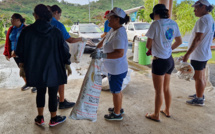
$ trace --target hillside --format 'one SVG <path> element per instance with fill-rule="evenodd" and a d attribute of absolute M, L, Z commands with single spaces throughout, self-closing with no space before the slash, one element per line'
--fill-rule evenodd
<path fill-rule="evenodd" d="M 65 2 L 60 2 L 60 3 L 56 0 L 8 0 L 3 0 L 0 4 L 0 14 L 6 14 L 10 16 L 12 13 L 17 12 L 21 14 L 29 19 L 29 23 L 33 18 L 32 14 L 35 6 L 36 5 L 41 3 L 47 5 L 52 5 L 56 4 L 60 6 L 63 9 L 61 21 L 65 21 L 67 19 L 72 20 L 72 22 L 81 21 L 88 22 L 89 20 L 89 9 L 88 5 L 78 5 Z M 91 9 L 91 20 L 97 22 L 100 20 L 96 20 L 95 16 L 102 14 L 107 10 L 111 10 L 111 0 L 98 0 L 100 1 L 90 3 Z M 131 8 L 143 5 L 143 0 L 114 0 L 114 6 L 120 7 L 121 8 L 125 10 Z"/>

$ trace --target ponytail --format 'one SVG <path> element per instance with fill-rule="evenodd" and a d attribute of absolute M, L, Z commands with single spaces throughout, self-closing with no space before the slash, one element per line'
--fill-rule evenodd
<path fill-rule="evenodd" d="M 21 23 L 24 23 L 25 22 L 25 18 L 23 18 L 20 14 L 16 13 L 15 12 L 12 16 L 12 18 L 15 17 L 13 18 L 19 19 Z"/>

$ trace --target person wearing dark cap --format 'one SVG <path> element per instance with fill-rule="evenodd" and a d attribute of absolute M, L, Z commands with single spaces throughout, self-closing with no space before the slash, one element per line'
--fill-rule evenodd
<path fill-rule="evenodd" d="M 101 38 L 105 37 L 108 32 L 110 31 L 111 27 L 108 26 L 109 23 L 107 14 L 111 13 L 109 12 L 111 11 L 107 10 L 104 15 L 104 18 L 107 19 L 104 24 L 104 32 L 101 36 Z"/>
<path fill-rule="evenodd" d="M 66 120 L 66 116 L 61 116 L 57 115 L 57 94 L 59 85 L 66 84 L 67 82 L 67 76 L 65 66 L 70 64 L 70 57 L 69 48 L 64 39 L 61 31 L 57 28 L 51 25 L 50 21 L 52 17 L 52 14 L 45 5 L 40 4 L 35 7 L 33 15 L 36 21 L 31 25 L 25 28 L 20 35 L 19 40 L 17 46 L 16 53 L 20 60 L 19 66 L 20 68 L 20 76 L 25 77 L 27 81 L 27 85 L 32 86 L 37 88 L 36 104 L 37 104 L 38 115 L 35 119 L 35 123 L 38 125 L 44 125 L 44 120 L 43 113 L 45 105 L 46 88 L 48 88 L 49 99 L 49 103 L 48 107 L 50 112 L 51 117 L 50 121 L 49 126 L 55 126 L 62 123 Z"/>
<path fill-rule="evenodd" d="M 126 57 L 128 46 L 128 42 L 127 38 L 126 29 L 121 25 L 126 24 L 129 22 L 130 18 L 121 8 L 116 7 L 108 14 L 109 26 L 112 28 L 98 45 L 97 48 L 101 48 L 103 45 L 103 49 L 104 53 L 96 51 L 90 55 L 93 59 L 97 59 L 104 58 L 104 66 L 108 73 L 108 77 L 110 88 L 110 90 L 113 96 L 113 102 L 114 106 L 115 107 L 107 109 L 110 114 L 108 114 L 103 117 L 107 120 L 121 120 L 123 119 L 122 114 L 125 112 L 122 108 L 122 85 L 123 81 L 126 76 L 128 69 L 127 55 Z"/>
<path fill-rule="evenodd" d="M 192 105 L 203 106 L 205 98 L 204 97 L 204 90 L 206 86 L 205 69 L 208 60 L 212 58 L 212 55 L 210 46 L 212 45 L 213 37 L 215 30 L 215 25 L 214 20 L 210 14 L 209 13 L 213 10 L 213 6 L 206 0 L 200 0 L 195 3 L 195 4 L 191 6 L 194 7 L 194 12 L 196 17 L 199 17 L 199 19 L 196 23 L 193 29 L 190 40 L 188 50 L 184 56 L 183 60 L 185 63 L 189 59 L 195 71 L 194 78 L 195 82 L 196 94 L 194 94 L 189 96 L 187 96 L 193 100 L 189 100 L 185 103 Z"/>
<path fill-rule="evenodd" d="M 172 72 L 174 68 L 174 61 L 172 57 L 172 50 L 178 47 L 182 42 L 181 36 L 180 33 L 179 28 L 176 22 L 170 19 L 169 20 L 169 15 L 168 10 L 165 6 L 164 4 L 156 4 L 153 9 L 153 13 L 150 14 L 151 19 L 155 20 L 151 25 L 146 35 L 148 37 L 146 47 L 151 50 L 152 56 L 153 54 L 152 71 L 152 77 L 155 90 L 155 108 L 154 113 L 150 114 L 146 113 L 145 117 L 154 121 L 160 122 L 159 115 L 159 113 L 163 113 L 166 117 L 170 117 L 170 111 L 169 111 L 171 103 L 170 82 L 170 77 Z M 163 95 L 164 94 L 165 103 L 165 107 L 162 111 L 161 108 L 163 100 Z M 175 42 L 172 41 L 175 39 Z"/>

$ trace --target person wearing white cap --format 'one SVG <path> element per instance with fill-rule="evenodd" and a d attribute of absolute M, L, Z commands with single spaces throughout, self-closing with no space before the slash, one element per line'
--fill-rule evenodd
<path fill-rule="evenodd" d="M 194 105 L 203 106 L 205 98 L 204 97 L 204 90 L 206 86 L 205 69 L 208 60 L 212 58 L 211 48 L 210 47 L 212 44 L 213 37 L 215 29 L 215 25 L 214 21 L 212 17 L 209 13 L 213 10 L 213 6 L 206 0 L 199 0 L 193 5 L 194 9 L 195 16 L 199 17 L 199 19 L 196 23 L 192 31 L 192 33 L 189 44 L 189 48 L 185 55 L 184 56 L 183 61 L 186 62 L 190 57 L 191 63 L 195 71 L 194 78 L 195 82 L 196 94 L 188 96 L 193 100 L 186 101 L 187 104 Z"/>
<path fill-rule="evenodd" d="M 152 77 L 155 90 L 155 106 L 154 113 L 150 114 L 147 113 L 145 116 L 148 119 L 150 119 L 157 122 L 160 122 L 159 115 L 161 113 L 167 117 L 169 118 L 170 116 L 171 95 L 170 88 L 170 80 L 171 74 L 174 68 L 174 61 L 172 55 L 172 50 L 178 47 L 182 42 L 181 35 L 177 23 L 169 18 L 169 14 L 168 11 L 169 11 L 164 4 L 156 4 L 153 9 L 153 13 L 150 14 L 151 19 L 155 20 L 151 25 L 146 35 L 148 37 L 146 47 L 151 50 L 153 56 L 152 69 Z M 162 111 L 161 108 L 163 100 L 163 95 L 164 94 L 165 103 L 165 107 Z"/>
<path fill-rule="evenodd" d="M 109 26 L 112 28 L 107 34 L 102 41 L 98 44 L 97 48 L 101 48 L 103 45 L 103 49 L 104 53 L 97 51 L 96 51 L 90 55 L 93 59 L 97 59 L 104 58 L 104 66 L 108 73 L 109 84 L 110 86 L 110 90 L 113 95 L 113 100 L 114 108 L 109 108 L 108 111 L 110 114 L 103 116 L 107 120 L 121 120 L 123 119 L 122 114 L 125 112 L 122 108 L 122 91 L 121 93 L 123 80 L 125 78 L 128 70 L 128 66 L 127 57 L 126 55 L 128 47 L 128 43 L 126 31 L 124 27 L 121 25 L 126 24 L 129 22 L 130 18 L 122 9 L 116 7 L 108 14 Z"/>

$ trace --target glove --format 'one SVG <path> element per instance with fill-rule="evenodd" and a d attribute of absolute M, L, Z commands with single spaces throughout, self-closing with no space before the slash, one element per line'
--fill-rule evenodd
<path fill-rule="evenodd" d="M 151 49 L 149 49 L 146 53 L 147 56 L 153 55 L 151 53 Z"/>
<path fill-rule="evenodd" d="M 68 76 L 73 73 L 72 72 L 70 65 L 67 65 L 66 63 L 65 68 L 67 70 L 67 74 Z"/>
<path fill-rule="evenodd" d="M 87 39 L 82 37 L 82 42 L 87 42 Z"/>
<path fill-rule="evenodd" d="M 91 59 L 96 59 L 107 58 L 107 54 L 100 51 L 95 51 L 89 56 L 93 58 Z"/>
<path fill-rule="evenodd" d="M 21 77 L 25 78 L 26 77 L 25 72 L 23 67 L 20 67 L 20 73 L 19 71 L 20 77 Z"/>

